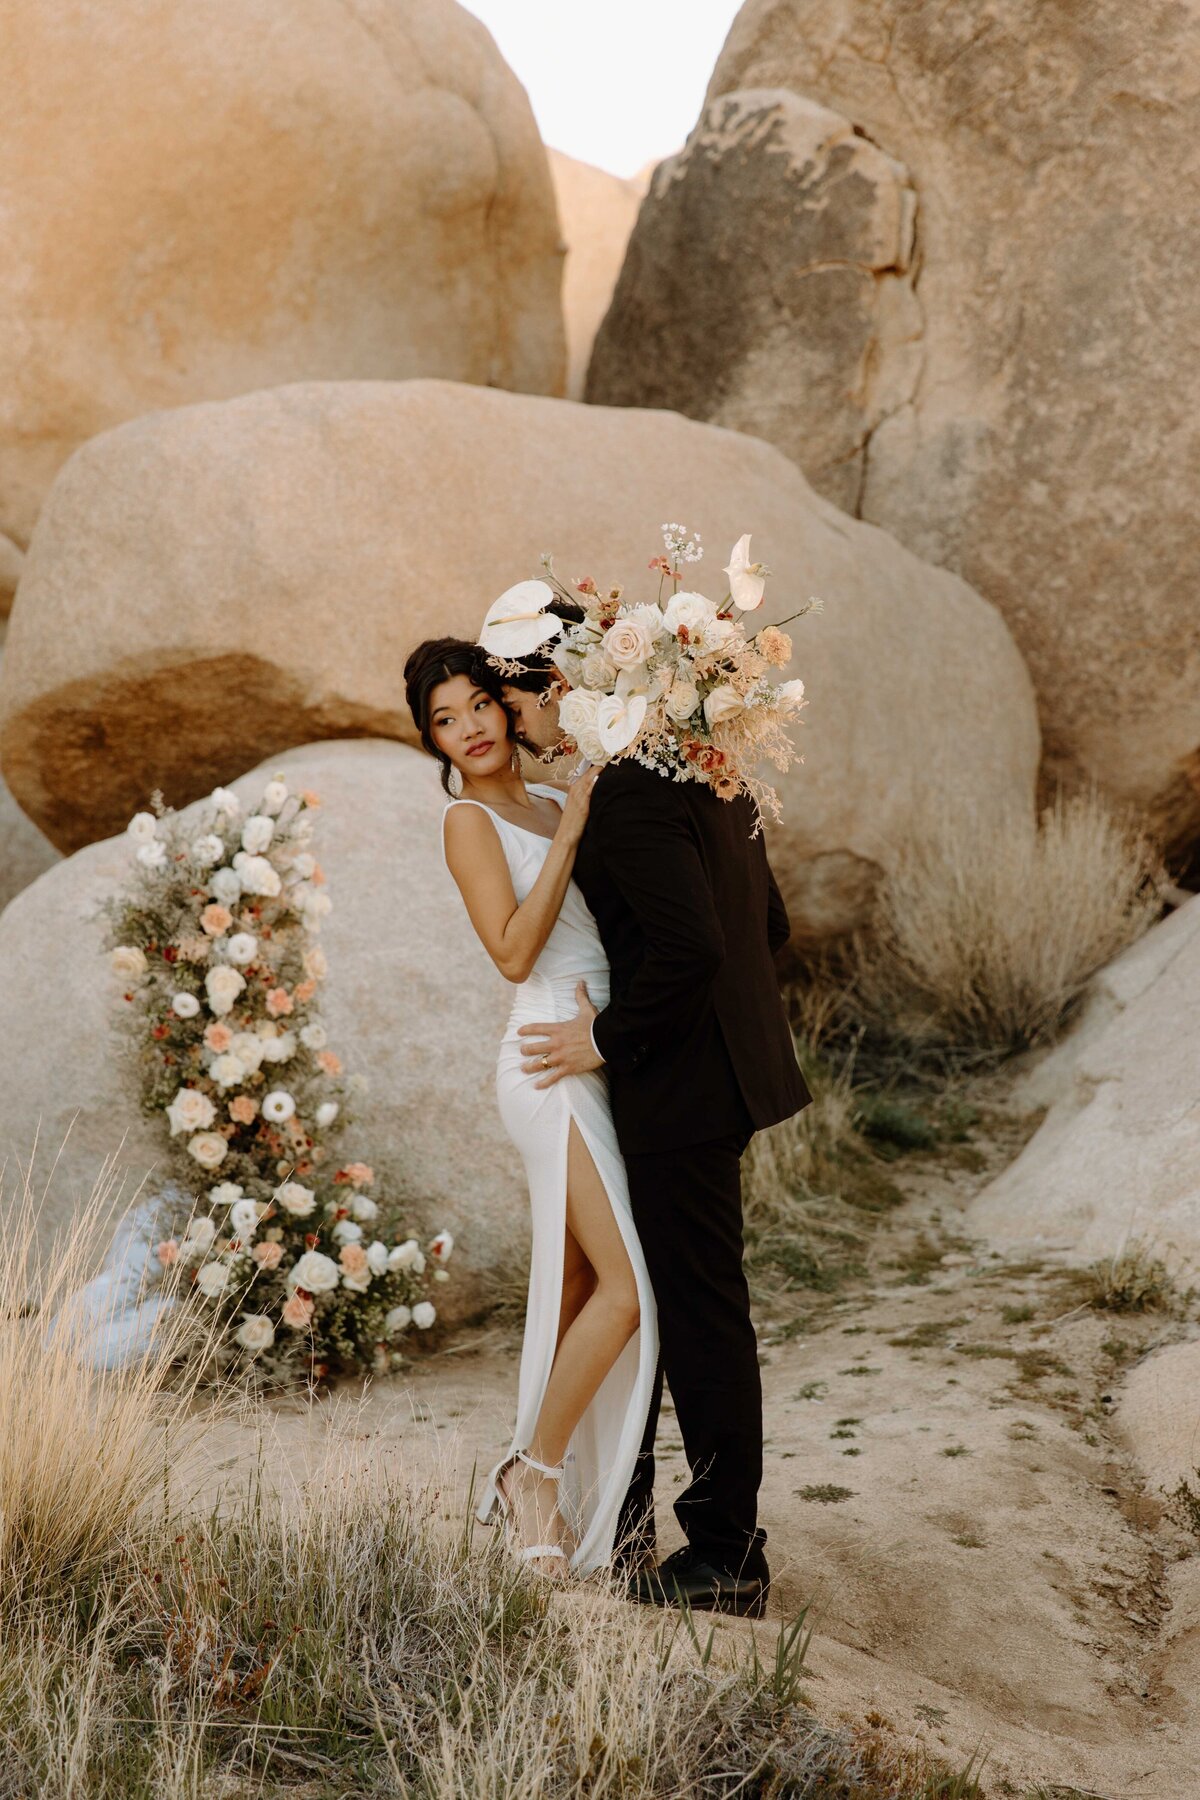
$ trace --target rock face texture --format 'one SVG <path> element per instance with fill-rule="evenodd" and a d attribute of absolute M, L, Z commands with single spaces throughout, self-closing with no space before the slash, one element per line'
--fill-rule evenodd
<path fill-rule="evenodd" d="M 1003 610 L 1035 678 L 1045 739 L 1045 782 L 1096 780 L 1179 842 L 1200 835 L 1200 663 L 1193 498 L 1200 480 L 1200 425 L 1186 371 L 1200 362 L 1200 166 L 1194 140 L 1200 85 L 1200 0 L 1152 0 L 1134 13 L 1114 0 L 1040 9 L 1023 0 L 886 0 L 866 8 L 834 0 L 747 0 L 720 55 L 698 131 L 674 170 L 662 170 L 632 238 L 628 261 L 594 358 L 589 398 L 639 404 L 661 401 L 664 363 L 673 405 L 763 435 L 797 457 L 813 483 L 855 509 L 931 561 L 954 569 Z M 887 180 L 855 176 L 873 145 L 917 195 L 915 253 L 878 264 L 869 221 L 888 214 Z M 860 142 L 802 149 L 795 100 L 771 114 L 764 88 L 833 110 Z M 704 346 L 711 333 L 730 369 L 689 383 L 670 345 Z"/>
<path fill-rule="evenodd" d="M 482 25 L 453 0 L 320 0 L 283 14 L 271 0 L 248 0 L 222 13 L 219 29 L 178 0 L 64 0 L 50 7 L 0 0 L 5 96 L 0 115 L 0 214 L 5 226 L 0 280 L 0 605 L 5 607 L 43 495 L 59 465 L 84 438 L 149 410 L 302 379 L 435 376 L 545 393 L 561 393 L 564 370 L 559 248 L 548 164 L 525 94 Z"/>
<path fill-rule="evenodd" d="M 57 845 L 69 850 L 119 829 L 155 786 L 181 805 L 262 758 L 324 736 L 416 737 L 403 697 L 403 661 L 422 637 L 455 633 L 474 639 L 489 603 L 512 582 L 538 573 L 540 553 L 551 548 L 565 580 L 588 574 L 658 592 L 646 561 L 661 550 L 660 522 L 685 517 L 709 548 L 694 585 L 721 596 L 728 548 L 749 528 L 755 550 L 776 572 L 760 619 L 780 621 L 815 592 L 826 609 L 797 625 L 792 673 L 803 676 L 811 699 L 798 732 L 805 760 L 780 781 L 784 823 L 771 829 L 772 850 L 801 932 L 820 937 L 858 922 L 883 864 L 914 832 L 930 796 L 988 818 L 1031 805 L 1039 743 L 1028 675 L 999 615 L 954 575 L 927 567 L 880 530 L 848 519 L 812 492 L 792 462 L 765 444 L 671 414 L 601 409 L 447 383 L 302 385 L 147 417 L 91 441 L 64 468 L 42 512 L 14 609 L 0 689 L 0 763 L 16 796 Z"/>
<path fill-rule="evenodd" d="M 913 289 L 916 197 L 903 166 L 854 131 L 847 119 L 785 89 L 759 89 L 720 95 L 710 103 L 682 153 L 657 168 L 643 222 L 632 237 L 611 309 L 596 341 L 588 377 L 588 399 L 611 404 L 664 406 L 766 438 L 792 457 L 818 491 L 852 514 L 859 510 L 868 440 L 881 421 L 911 396 L 919 369 L 920 311 Z"/>
<path fill-rule="evenodd" d="M 462 1313 L 486 1294 L 489 1278 L 518 1258 L 528 1225 L 523 1171 L 499 1124 L 494 1097 L 495 1052 L 508 1011 L 508 990 L 476 940 L 440 853 L 440 818 L 444 800 L 431 759 L 402 745 L 362 740 L 302 746 L 231 783 L 244 800 L 253 800 L 276 767 L 293 787 L 312 787 L 323 800 L 315 837 L 334 907 L 320 934 L 331 972 L 322 987 L 322 1017 L 349 1076 L 366 1075 L 369 1085 L 342 1148 L 396 1167 L 403 1193 L 431 1225 L 443 1221 L 459 1238 L 454 1283 L 441 1290 L 448 1308 Z M 142 1114 L 113 1029 L 121 989 L 101 948 L 103 929 L 95 908 L 129 878 L 132 850 L 125 835 L 95 844 L 57 865 L 15 899 L 0 918 L 0 1145 L 25 1163 L 40 1123 L 37 1167 L 44 1179 L 65 1136 L 40 1229 L 48 1239 L 91 1188 L 106 1157 L 115 1156 L 130 1196 L 161 1154 L 162 1137 Z"/>
<path fill-rule="evenodd" d="M 583 399 L 585 379 L 596 331 L 607 311 L 646 184 L 646 178 L 623 179 L 553 149 L 548 152 L 562 237 L 566 247 L 562 293 L 567 345 L 567 397 Z"/>
<path fill-rule="evenodd" d="M 1117 1255 L 1129 1244 L 1142 1244 L 1187 1283 L 1200 1275 L 1200 1135 L 1195 1022 L 1200 1015 L 1200 896 L 1174 912 L 1097 977 L 1077 1027 L 1036 1070 L 1025 1091 L 1031 1105 L 1050 1104 L 1046 1119 L 1015 1162 L 973 1201 L 968 1217 L 971 1228 L 988 1237 L 1051 1247 L 1082 1263 Z"/>

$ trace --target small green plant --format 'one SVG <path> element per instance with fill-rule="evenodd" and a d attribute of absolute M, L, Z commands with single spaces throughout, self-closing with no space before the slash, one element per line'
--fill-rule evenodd
<path fill-rule="evenodd" d="M 1195 1487 L 1187 1477 L 1182 1477 L 1174 1489 L 1160 1488 L 1166 1499 L 1166 1512 L 1174 1522 L 1195 1536 L 1200 1537 L 1200 1488 Z M 1200 1479 L 1200 1468 L 1192 1470 L 1194 1475 Z"/>
<path fill-rule="evenodd" d="M 1024 1303 L 1017 1305 L 1004 1305 L 1001 1309 L 1001 1318 L 1005 1324 L 1018 1324 L 1027 1322 L 1035 1317 L 1036 1309 L 1030 1304 Z"/>
<path fill-rule="evenodd" d="M 853 1496 L 854 1490 L 831 1483 L 809 1485 L 796 1490 L 797 1496 L 806 1501 L 829 1504 L 841 1502 Z"/>
<path fill-rule="evenodd" d="M 822 1380 L 812 1380 L 803 1384 L 793 1396 L 793 1400 L 798 1402 L 817 1401 L 823 1399 L 828 1390 L 828 1384 Z"/>
<path fill-rule="evenodd" d="M 957 1458 L 972 1455 L 971 1451 L 967 1446 L 959 1444 L 942 1448 L 940 1453 L 943 1457 L 952 1458 Z"/>
<path fill-rule="evenodd" d="M 1085 1300 L 1093 1309 L 1119 1313 L 1175 1312 L 1181 1307 L 1178 1291 L 1163 1261 L 1153 1256 L 1145 1246 L 1133 1243 L 1109 1260 L 1097 1262 L 1085 1273 Z"/>
<path fill-rule="evenodd" d="M 774 1657 L 768 1667 L 760 1661 L 757 1632 L 751 1631 L 749 1676 L 752 1691 L 759 1694 L 767 1691 L 780 1707 L 797 1705 L 801 1698 L 801 1677 L 806 1672 L 806 1663 L 815 1627 L 806 1622 L 810 1608 L 806 1604 L 793 1620 L 780 1626 L 776 1640 Z"/>

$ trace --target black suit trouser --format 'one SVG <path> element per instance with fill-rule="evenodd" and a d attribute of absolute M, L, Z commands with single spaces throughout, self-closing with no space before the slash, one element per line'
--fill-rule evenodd
<path fill-rule="evenodd" d="M 731 1572 L 765 1575 L 765 1534 L 757 1525 L 757 1499 L 762 1477 L 762 1396 L 756 1341 L 744 1268 L 739 1160 L 752 1132 L 748 1119 L 746 1131 L 687 1147 L 625 1156 L 631 1205 L 656 1299 L 660 1345 L 660 1364 L 641 1450 L 618 1525 L 618 1545 L 635 1552 L 654 1548 L 654 1442 L 665 1370 L 692 1479 L 675 1503 L 675 1512 L 693 1551 Z"/>

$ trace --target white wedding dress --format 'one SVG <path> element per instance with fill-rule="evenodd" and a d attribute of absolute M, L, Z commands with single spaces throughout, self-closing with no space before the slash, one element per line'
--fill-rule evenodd
<path fill-rule="evenodd" d="M 577 1012 L 576 985 L 582 977 L 597 1008 L 604 1008 L 609 996 L 609 968 L 592 915 L 573 880 L 568 886 L 559 916 L 530 976 L 518 986 L 498 1056 L 497 1093 L 502 1122 L 526 1164 L 532 1219 L 532 1257 L 514 1433 L 508 1453 L 492 1469 L 476 1514 L 482 1524 L 494 1522 L 500 1510 L 495 1478 L 517 1449 L 529 1448 L 555 1357 L 564 1264 L 568 1135 L 573 1120 L 605 1187 L 637 1280 L 641 1324 L 616 1361 L 574 1431 L 565 1458 L 559 1505 L 578 1546 L 571 1560 L 572 1573 L 583 1576 L 604 1565 L 611 1556 L 620 1507 L 631 1479 L 648 1412 L 658 1355 L 655 1303 L 646 1265 L 631 1213 L 624 1164 L 615 1136 L 604 1071 L 565 1077 L 547 1088 L 537 1088 L 537 1075 L 523 1072 L 520 1024 L 572 1018 Z M 513 824 L 479 802 L 456 800 L 449 805 L 479 805 L 493 820 L 507 860 L 518 903 L 528 897 L 540 871 L 551 840 Z M 565 795 L 553 787 L 531 783 L 530 791 L 565 803 Z"/>

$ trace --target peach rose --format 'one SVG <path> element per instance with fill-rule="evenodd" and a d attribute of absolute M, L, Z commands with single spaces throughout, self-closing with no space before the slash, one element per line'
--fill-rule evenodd
<path fill-rule="evenodd" d="M 374 1179 L 374 1173 L 371 1167 L 361 1162 L 352 1162 L 344 1165 L 338 1174 L 338 1179 L 358 1187 L 369 1185 Z"/>
<path fill-rule="evenodd" d="M 316 808 L 322 804 L 319 795 L 312 790 L 306 789 L 300 790 L 300 797 L 307 806 Z"/>
<path fill-rule="evenodd" d="M 293 1330 L 304 1330 L 310 1325 L 315 1308 L 315 1302 L 297 1293 L 289 1297 L 282 1310 L 282 1322 Z"/>
<path fill-rule="evenodd" d="M 316 1060 L 323 1071 L 330 1076 L 336 1076 L 342 1071 L 342 1064 L 340 1058 L 333 1052 L 327 1049 L 319 1052 Z"/>
<path fill-rule="evenodd" d="M 218 1021 L 212 1021 L 206 1028 L 204 1034 L 204 1041 L 207 1047 L 215 1054 L 221 1054 L 228 1050 L 232 1040 L 232 1033 L 229 1027 Z"/>
<path fill-rule="evenodd" d="M 232 923 L 232 913 L 224 906 L 215 902 L 206 906 L 200 916 L 201 927 L 208 936 L 215 937 L 224 934 Z"/>
<path fill-rule="evenodd" d="M 316 982 L 310 979 L 306 979 L 296 985 L 293 991 L 294 999 L 303 1004 L 311 999 L 316 990 Z"/>
<path fill-rule="evenodd" d="M 369 1267 L 366 1251 L 360 1242 L 343 1244 L 339 1254 L 339 1260 L 344 1271 L 353 1277 L 358 1277 L 367 1272 Z"/>
<path fill-rule="evenodd" d="M 251 1124 L 259 1111 L 258 1102 L 249 1096 L 243 1094 L 236 1097 L 230 1102 L 228 1110 L 231 1117 L 240 1124 Z"/>
<path fill-rule="evenodd" d="M 317 863 L 314 865 L 313 872 L 310 878 L 314 885 L 324 885 L 327 879 L 321 865 Z"/>
<path fill-rule="evenodd" d="M 172 1265 L 177 1261 L 179 1250 L 178 1240 L 172 1238 L 159 1243 L 156 1247 L 155 1253 L 161 1264 L 165 1267 Z"/>
<path fill-rule="evenodd" d="M 288 1014 L 293 1011 L 293 1000 L 284 987 L 276 987 L 268 992 L 265 1003 L 266 1009 L 273 1018 Z"/>
<path fill-rule="evenodd" d="M 252 1252 L 253 1258 L 260 1268 L 266 1271 L 272 1271 L 278 1267 L 283 1255 L 282 1244 L 272 1241 L 261 1241 L 254 1245 Z"/>

